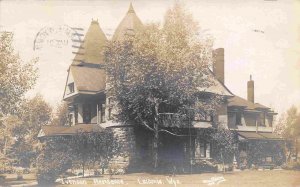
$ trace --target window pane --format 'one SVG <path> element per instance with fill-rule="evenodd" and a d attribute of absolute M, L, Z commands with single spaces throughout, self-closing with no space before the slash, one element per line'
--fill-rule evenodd
<path fill-rule="evenodd" d="M 202 143 L 201 141 L 200 146 L 200 157 L 205 157 L 206 155 L 205 156 L 206 152 L 205 147 L 205 143 Z"/>
<path fill-rule="evenodd" d="M 241 113 L 236 113 L 236 125 L 241 125 Z"/>
<path fill-rule="evenodd" d="M 207 143 L 206 146 L 206 158 L 210 158 L 210 152 L 211 148 L 210 143 Z"/>
<path fill-rule="evenodd" d="M 88 104 L 84 104 L 83 107 L 83 123 L 90 123 L 91 121 L 91 106 Z"/>

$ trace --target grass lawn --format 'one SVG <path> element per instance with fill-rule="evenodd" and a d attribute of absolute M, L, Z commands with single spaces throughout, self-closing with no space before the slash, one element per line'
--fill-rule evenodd
<path fill-rule="evenodd" d="M 17 174 L 3 174 L 6 176 L 5 181 L 5 183 L 4 184 L 0 184 L 0 186 L 5 186 L 20 185 L 24 185 L 29 184 L 35 182 L 36 182 L 36 178 L 35 174 L 25 174 L 23 175 L 23 179 L 21 180 L 16 180 L 17 178 Z"/>
<path fill-rule="evenodd" d="M 266 170 L 264 171 L 247 171 L 228 173 L 223 174 L 221 173 L 210 173 L 187 175 L 178 175 L 174 177 L 171 177 L 167 175 L 159 175 L 143 174 L 141 173 L 137 174 L 117 175 L 110 179 L 109 180 L 109 176 L 105 176 L 96 178 L 89 178 L 71 179 L 64 182 L 70 184 L 58 185 L 59 186 L 81 186 L 85 185 L 102 186 L 127 186 L 131 187 L 144 186 L 150 187 L 151 186 L 168 186 L 189 187 L 210 186 L 233 187 L 231 186 L 246 187 L 258 187 L 262 186 L 271 187 L 300 187 L 300 171 L 278 170 Z"/>

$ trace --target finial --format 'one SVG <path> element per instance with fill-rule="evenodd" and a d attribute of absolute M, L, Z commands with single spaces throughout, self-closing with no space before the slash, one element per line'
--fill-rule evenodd
<path fill-rule="evenodd" d="M 93 23 L 98 24 L 98 18 L 94 20 L 92 17 L 92 24 L 95 24 Z"/>
<path fill-rule="evenodd" d="M 250 73 L 250 80 L 252 80 L 252 75 Z"/>
<path fill-rule="evenodd" d="M 127 13 L 135 13 L 132 3 L 131 1 L 130 4 L 129 9 Z"/>

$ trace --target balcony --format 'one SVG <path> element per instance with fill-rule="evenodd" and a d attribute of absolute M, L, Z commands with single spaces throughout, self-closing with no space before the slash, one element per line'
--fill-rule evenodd
<path fill-rule="evenodd" d="M 159 124 L 160 124 L 164 127 L 170 127 L 185 128 L 189 127 L 189 123 L 190 123 L 192 128 L 207 128 L 212 127 L 212 122 L 210 121 L 200 120 L 196 120 L 193 118 L 194 119 L 189 122 L 190 121 L 186 118 L 188 117 L 183 118 L 177 113 L 159 113 L 159 118 L 158 116 Z"/>

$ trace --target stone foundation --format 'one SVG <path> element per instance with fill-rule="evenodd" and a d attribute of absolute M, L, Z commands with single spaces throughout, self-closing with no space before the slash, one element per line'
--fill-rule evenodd
<path fill-rule="evenodd" d="M 115 137 L 115 139 L 119 144 L 121 148 L 120 153 L 120 155 L 116 156 L 112 159 L 111 159 L 109 163 L 108 172 L 116 173 L 117 174 L 122 174 L 127 172 L 129 167 L 132 161 L 133 163 L 136 157 L 136 148 L 134 132 L 134 127 L 128 126 L 123 127 L 117 126 L 119 127 L 111 127 Z"/>

